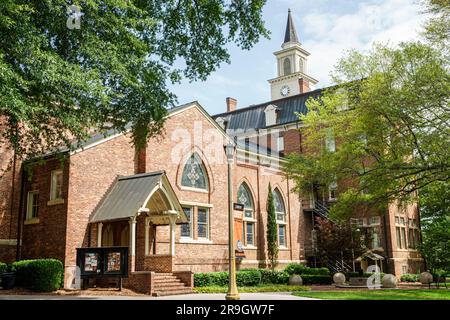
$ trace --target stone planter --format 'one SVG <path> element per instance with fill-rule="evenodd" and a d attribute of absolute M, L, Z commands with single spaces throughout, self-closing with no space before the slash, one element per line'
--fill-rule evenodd
<path fill-rule="evenodd" d="M 296 275 L 291 275 L 289 278 L 289 285 L 295 286 L 299 286 L 303 285 L 303 281 L 301 277 L 302 276 Z"/>

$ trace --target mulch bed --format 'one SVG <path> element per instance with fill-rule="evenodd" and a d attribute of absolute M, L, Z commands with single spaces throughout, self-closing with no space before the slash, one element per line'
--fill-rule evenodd
<path fill-rule="evenodd" d="M 128 289 L 124 288 L 120 291 L 116 288 L 90 288 L 86 290 L 65 290 L 63 289 L 52 292 L 34 292 L 30 290 L 22 288 L 14 288 L 10 290 L 0 290 L 0 295 L 37 295 L 68 296 L 145 296 L 145 294 L 140 294 Z"/>

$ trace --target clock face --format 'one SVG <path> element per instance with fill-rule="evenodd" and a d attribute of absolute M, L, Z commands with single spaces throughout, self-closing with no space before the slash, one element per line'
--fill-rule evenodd
<path fill-rule="evenodd" d="M 288 96 L 290 92 L 290 88 L 286 85 L 285 85 L 282 87 L 281 88 L 280 92 L 282 96 Z"/>

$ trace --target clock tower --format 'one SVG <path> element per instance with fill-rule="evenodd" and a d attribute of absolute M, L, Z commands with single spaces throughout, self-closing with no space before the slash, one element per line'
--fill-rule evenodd
<path fill-rule="evenodd" d="M 313 90 L 318 81 L 306 74 L 308 73 L 307 63 L 310 53 L 303 49 L 299 41 L 291 14 L 290 8 L 288 11 L 287 23 L 284 41 L 282 45 L 282 50 L 278 51 L 274 53 L 277 59 L 277 71 L 278 75 L 276 78 L 269 80 L 271 87 L 271 100 L 276 100 L 306 92 Z"/>

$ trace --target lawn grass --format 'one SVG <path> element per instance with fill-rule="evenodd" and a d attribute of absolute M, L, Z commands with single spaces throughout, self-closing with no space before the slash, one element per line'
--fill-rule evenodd
<path fill-rule="evenodd" d="M 238 287 L 238 291 L 244 293 L 272 292 L 282 292 L 307 291 L 311 288 L 304 286 L 300 286 L 278 285 L 258 285 L 260 286 L 244 287 Z M 194 287 L 194 292 L 199 293 L 225 293 L 228 291 L 228 287 L 214 286 L 210 286 L 206 287 Z"/>
<path fill-rule="evenodd" d="M 356 290 L 348 291 L 350 290 L 334 291 L 318 291 L 296 292 L 292 293 L 297 296 L 329 300 L 450 300 L 450 290 L 444 289 L 434 289 L 430 290 L 426 289 L 406 290 L 399 289 L 393 290 L 385 290 Z"/>

